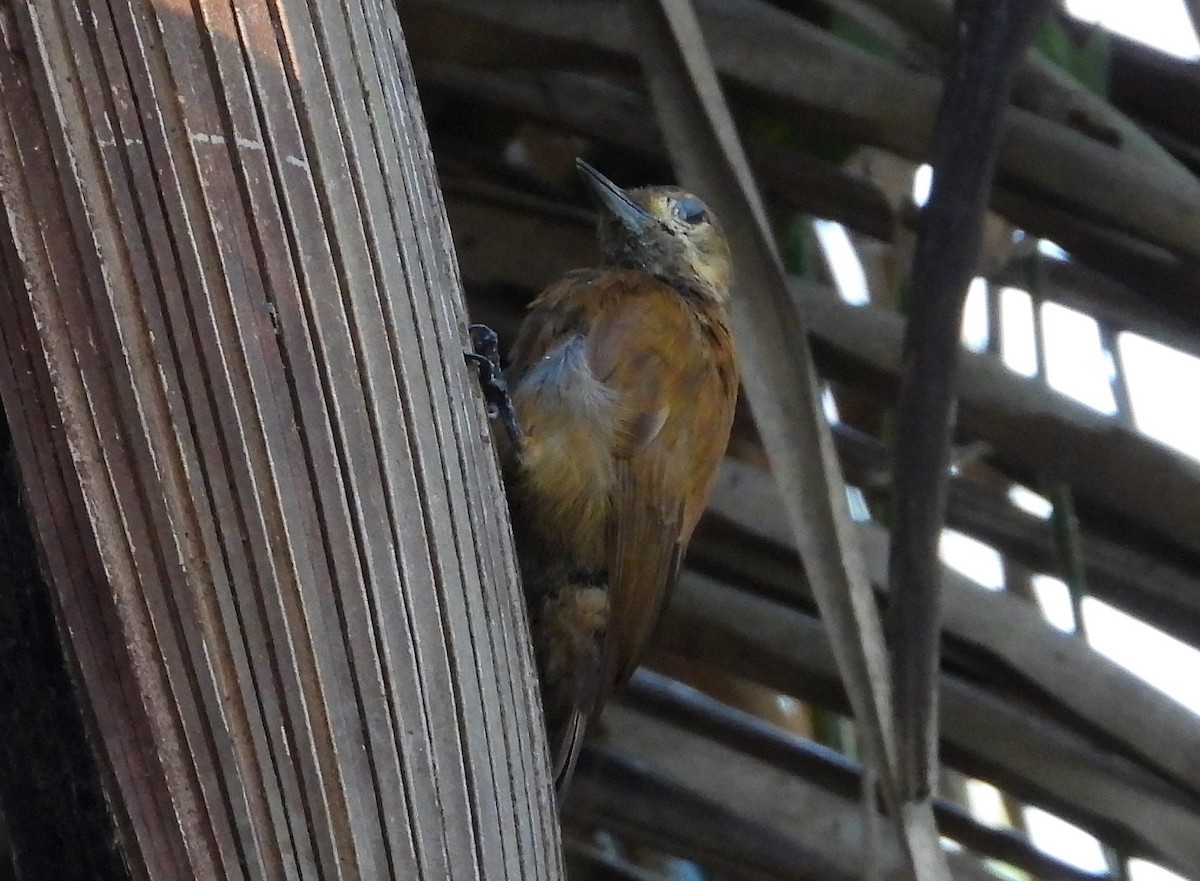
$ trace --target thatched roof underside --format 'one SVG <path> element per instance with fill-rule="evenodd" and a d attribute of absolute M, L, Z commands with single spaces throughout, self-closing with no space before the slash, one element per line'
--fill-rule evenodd
<path fill-rule="evenodd" d="M 940 833 L 959 844 L 949 858 L 954 878 L 987 877 L 992 857 L 1042 879 L 1095 877 L 1041 851 L 1027 835 L 1021 805 L 1038 806 L 1086 830 L 1106 846 L 1114 879 L 1137 857 L 1200 879 L 1200 719 L 1091 648 L 1085 638 L 1051 627 L 1034 598 L 1031 576 L 1050 573 L 1193 646 L 1200 645 L 1200 464 L 1143 435 L 1134 423 L 1117 357 L 1114 414 L 1102 414 L 1002 365 L 998 330 L 983 352 L 964 355 L 947 525 L 996 549 L 1003 557 L 1005 589 L 991 593 L 951 570 L 945 572 L 942 668 L 940 676 L 942 788 L 934 808 Z M 667 878 L 659 853 L 685 857 L 723 879 L 846 878 L 863 876 L 867 854 L 886 875 L 904 862 L 891 838 L 863 847 L 862 778 L 846 694 L 754 423 L 743 402 L 727 459 L 662 630 L 658 653 L 597 729 L 566 807 L 568 865 L 578 878 Z M 858 525 L 871 582 L 886 600 L 890 406 L 896 394 L 904 320 L 896 305 L 911 258 L 919 210 L 910 197 L 912 173 L 926 157 L 951 30 L 949 12 L 936 0 L 799 3 L 700 1 L 697 8 L 756 177 L 788 256 L 794 302 L 809 326 L 817 364 L 841 415 L 833 430 L 846 481 L 861 492 L 872 517 Z M 602 0 L 420 0 L 401 9 L 473 316 L 511 341 L 525 302 L 558 273 L 594 262 L 593 219 L 569 166 L 581 154 L 623 185 L 670 181 L 673 171 L 640 76 L 622 4 Z M 1200 121 L 1200 68 L 1115 37 L 1109 43 L 1103 99 L 1033 52 L 1019 72 L 1002 147 L 981 264 L 994 317 L 1001 286 L 1012 285 L 1093 316 L 1111 353 L 1121 332 L 1133 332 L 1200 356 Z M 813 216 L 844 224 L 865 266 L 871 303 L 857 308 L 839 298 L 806 223 Z M 1000 790 L 1009 826 L 999 829 L 973 815 L 965 798 L 967 779 L 984 780 Z M 1013 485 L 1037 489 L 1074 516 L 1045 519 L 1012 504 Z M 828 28 L 853 21 L 887 53 L 869 53 Z M 1031 244 L 1044 236 L 1070 252 L 1067 262 L 1043 258 Z M 1064 33 L 1081 44 L 1087 32 L 1063 18 Z M 1194 389 L 1180 388 L 1179 406 L 1194 409 Z"/>

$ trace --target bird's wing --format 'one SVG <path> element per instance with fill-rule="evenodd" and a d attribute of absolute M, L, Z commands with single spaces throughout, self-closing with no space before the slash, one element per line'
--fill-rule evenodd
<path fill-rule="evenodd" d="M 654 456 L 637 456 L 618 465 L 612 515 L 609 522 L 609 570 L 610 614 L 601 656 L 601 677 L 610 689 L 624 683 L 631 676 L 658 624 L 681 565 L 682 500 L 662 478 L 662 469 Z"/>
<path fill-rule="evenodd" d="M 510 387 L 516 387 L 526 372 L 534 368 L 543 357 L 570 337 L 586 333 L 590 317 L 597 307 L 607 299 L 604 295 L 606 286 L 602 284 L 603 274 L 599 269 L 570 271 L 548 287 L 529 305 L 527 314 L 509 353 L 510 365 L 506 374 Z"/>
<path fill-rule="evenodd" d="M 627 297 L 595 316 L 588 333 L 588 358 L 593 374 L 613 392 L 616 412 L 615 467 L 607 541 L 609 616 L 601 657 L 601 695 L 629 679 L 657 624 L 677 575 L 685 540 L 685 507 L 691 495 L 692 459 L 712 372 L 693 312 L 675 292 L 654 282 L 649 289 Z"/>

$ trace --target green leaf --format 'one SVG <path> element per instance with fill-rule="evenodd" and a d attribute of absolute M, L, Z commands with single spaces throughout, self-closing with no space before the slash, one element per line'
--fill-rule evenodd
<path fill-rule="evenodd" d="M 846 42 L 888 62 L 896 62 L 898 57 L 894 48 L 882 39 L 873 31 L 855 18 L 838 10 L 834 10 L 829 27 L 829 31 Z"/>
<path fill-rule="evenodd" d="M 1050 61 L 1090 91 L 1102 97 L 1107 97 L 1109 62 L 1111 51 L 1111 36 L 1107 30 L 1097 27 L 1091 30 L 1082 44 L 1078 44 L 1054 16 L 1045 16 L 1035 36 L 1032 44 Z"/>
<path fill-rule="evenodd" d="M 773 145 L 787 148 L 840 165 L 848 159 L 859 146 L 855 142 L 826 133 L 818 127 L 796 125 L 779 118 L 762 115 L 755 115 L 743 119 L 741 128 L 747 140 L 759 140 Z"/>
<path fill-rule="evenodd" d="M 811 232 L 805 215 L 794 212 L 777 218 L 773 224 L 785 268 L 790 274 L 811 279 L 814 267 L 813 242 Z"/>

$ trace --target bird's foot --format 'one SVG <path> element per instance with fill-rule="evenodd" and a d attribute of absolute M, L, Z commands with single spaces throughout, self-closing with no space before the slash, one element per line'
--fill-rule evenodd
<path fill-rule="evenodd" d="M 464 357 L 476 366 L 482 391 L 488 406 L 488 419 L 499 419 L 502 423 L 514 450 L 520 451 L 523 436 L 499 361 L 497 333 L 485 325 L 475 324 L 469 328 L 473 351 L 464 352 Z"/>

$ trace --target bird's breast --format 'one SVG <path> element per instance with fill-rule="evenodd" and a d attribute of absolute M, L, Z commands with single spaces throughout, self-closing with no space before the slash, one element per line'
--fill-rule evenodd
<path fill-rule="evenodd" d="M 527 508 L 541 534 L 573 557 L 578 566 L 603 566 L 603 542 L 611 488 L 615 474 L 613 459 L 615 401 L 612 391 L 593 375 L 587 363 L 584 338 L 576 336 L 557 346 L 523 375 L 512 396 L 524 432 L 522 493 L 527 497 Z"/>

